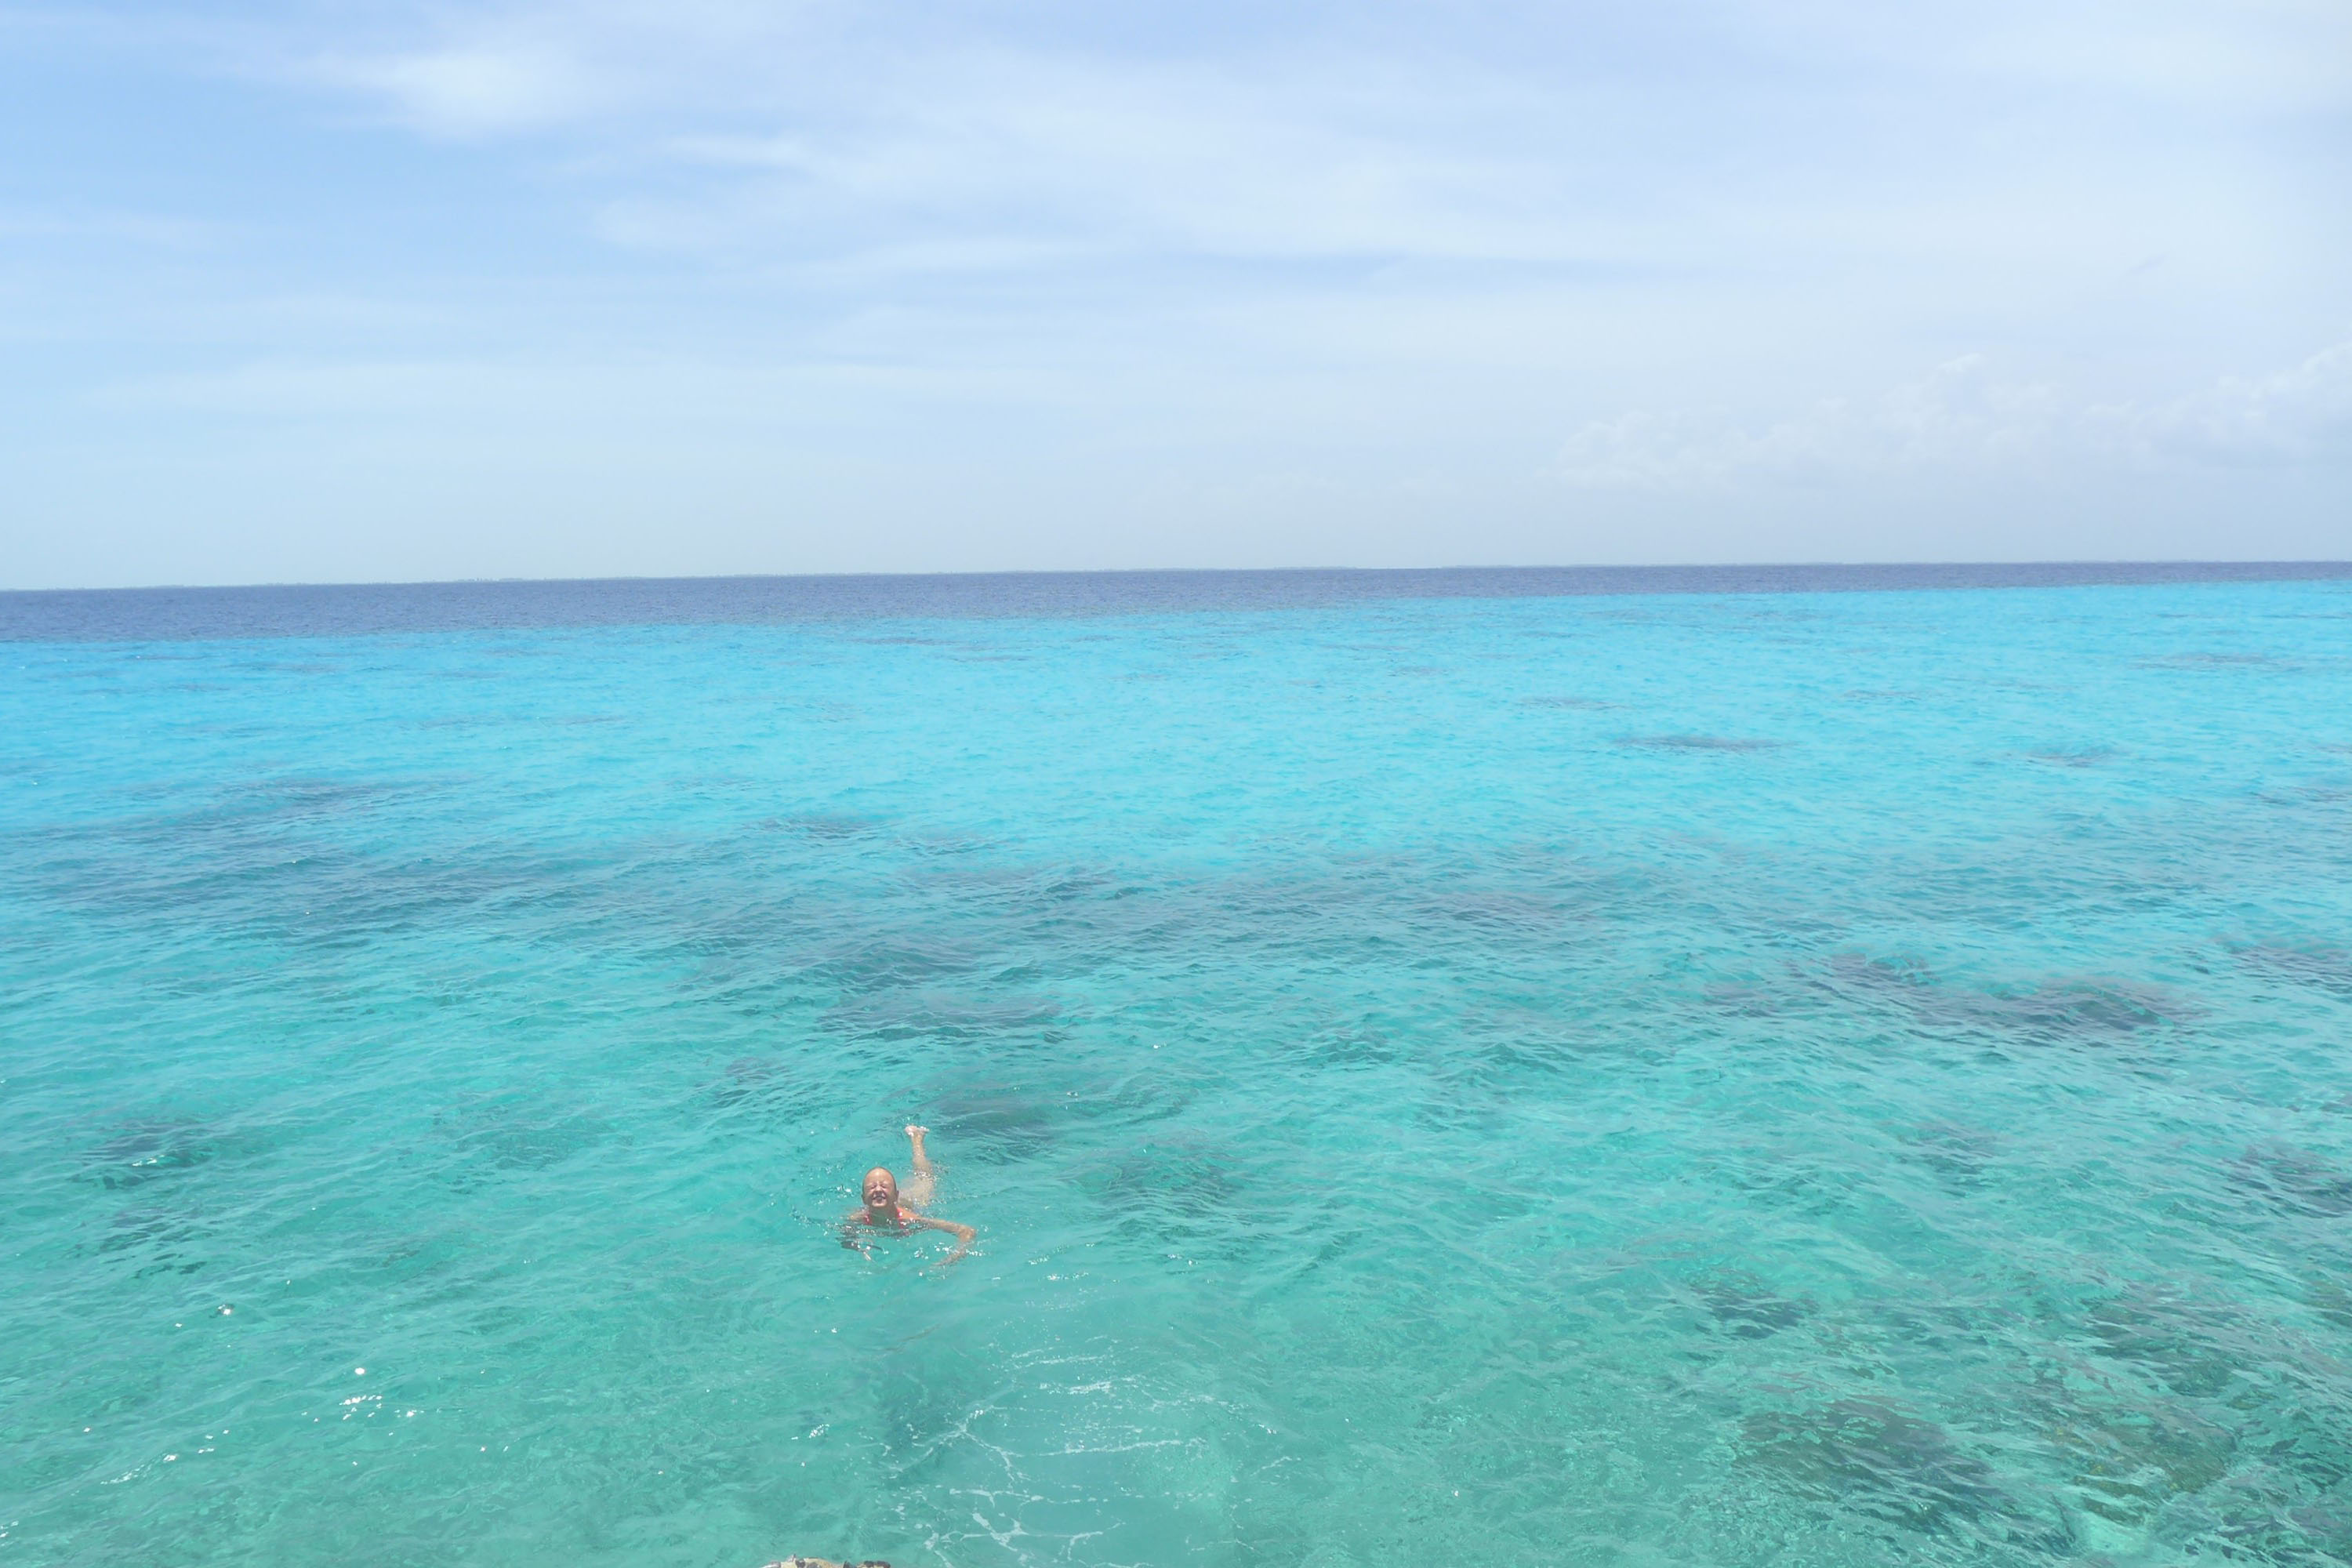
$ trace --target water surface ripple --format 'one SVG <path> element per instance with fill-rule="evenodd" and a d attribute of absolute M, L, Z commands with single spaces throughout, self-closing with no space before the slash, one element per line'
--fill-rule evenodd
<path fill-rule="evenodd" d="M 2352 584 L 2324 578 L 1918 592 L 1214 596 L 1096 616 L 893 601 L 810 617 L 568 614 L 291 631 L 243 619 L 92 636 L 89 603 L 0 647 L 0 1183 L 10 1310 L 0 1328 L 0 1563 L 753 1564 L 797 1551 L 945 1564 L 2340 1563 L 2352 1549 Z M 942 1275 L 943 1238 L 843 1251 L 832 1226 L 918 1118 L 947 1168 L 937 1208 L 982 1229 L 977 1254 Z"/>

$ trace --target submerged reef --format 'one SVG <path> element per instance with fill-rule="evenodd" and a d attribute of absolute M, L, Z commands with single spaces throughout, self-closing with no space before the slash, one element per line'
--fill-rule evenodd
<path fill-rule="evenodd" d="M 1852 1508 L 1916 1531 L 1935 1532 L 1956 1521 L 2006 1509 L 2009 1503 L 1987 1465 L 1959 1449 L 1942 1428 L 1885 1400 L 1848 1397 L 1804 1413 L 1760 1413 L 1746 1418 L 1741 1434 L 1743 1461 L 1803 1495 Z"/>

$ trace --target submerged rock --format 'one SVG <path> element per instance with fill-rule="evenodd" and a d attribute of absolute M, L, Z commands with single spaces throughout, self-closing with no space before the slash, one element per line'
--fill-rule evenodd
<path fill-rule="evenodd" d="M 1743 1426 L 1745 1459 L 1799 1492 L 1858 1507 L 1865 1511 L 1925 1532 L 1942 1529 L 1954 1520 L 2000 1511 L 2007 1503 L 1988 1466 L 1958 1449 L 1941 1428 L 1881 1400 L 1842 1399 L 1812 1413 L 1764 1413 L 1748 1417 Z"/>
<path fill-rule="evenodd" d="M 1695 1293 L 1712 1317 L 1731 1336 L 1746 1339 L 1763 1338 L 1802 1323 L 1815 1311 L 1811 1302 L 1785 1298 L 1769 1291 L 1759 1282 L 1746 1276 L 1726 1276 L 1701 1281 L 1695 1288 Z"/>
<path fill-rule="evenodd" d="M 2249 1148 L 2232 1169 L 2233 1184 L 2263 1198 L 2273 1206 L 2292 1214 L 2326 1218 L 2352 1214 L 2352 1176 L 2308 1152 L 2274 1141 Z"/>

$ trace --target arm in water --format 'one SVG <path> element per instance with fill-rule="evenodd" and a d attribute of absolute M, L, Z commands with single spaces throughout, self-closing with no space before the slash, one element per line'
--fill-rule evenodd
<path fill-rule="evenodd" d="M 948 1232 L 957 1237 L 957 1245 L 939 1266 L 943 1268 L 953 1264 L 964 1257 L 976 1237 L 976 1232 L 973 1227 L 956 1222 L 935 1219 L 925 1216 L 915 1216 L 911 1223 L 917 1226 Z"/>

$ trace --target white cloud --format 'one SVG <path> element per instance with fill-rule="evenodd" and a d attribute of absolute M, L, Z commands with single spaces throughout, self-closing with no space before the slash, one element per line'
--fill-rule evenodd
<path fill-rule="evenodd" d="M 2352 104 L 2352 8 L 2333 0 L 2106 0 L 2104 4 L 2061 6 L 2040 4 L 2025 6 L 1966 47 L 1968 58 L 2025 78 L 2080 89 L 2115 88 L 2188 107 L 2271 115 L 2340 111 Z"/>
<path fill-rule="evenodd" d="M 862 247 L 878 235 L 992 267 L 1017 249 L 1013 232 L 1038 255 L 1136 253 L 1283 259 L 1352 257 L 1540 261 L 1582 258 L 1607 238 L 1559 186 L 1559 167 L 1515 146 L 1530 124 L 1491 125 L 1513 91 L 1507 80 L 1459 70 L 1391 81 L 1381 66 L 1262 73 L 1059 57 L 967 54 L 910 68 L 847 123 L 767 137 L 688 136 L 668 143 L 670 156 L 722 182 L 614 204 L 608 231 L 620 237 L 806 252 L 845 235 Z M 1486 137 L 1433 135 L 1425 121 L 1475 113 L 1491 122 Z M 1552 137 L 1566 133 L 1572 115 L 1557 104 L 1541 110 Z"/>
<path fill-rule="evenodd" d="M 1589 424 L 1568 439 L 1558 471 L 1573 485 L 1594 488 L 1670 489 L 1720 486 L 1757 478 L 1792 482 L 1818 482 L 1924 466 L 1995 465 L 2016 462 L 2047 447 L 2060 418 L 2048 386 L 1996 379 L 1983 355 L 1968 354 L 1943 363 L 1923 379 L 1867 400 L 1827 399 L 1756 430 L 1735 425 L 1706 425 L 1688 416 L 1635 412 Z"/>
<path fill-rule="evenodd" d="M 2130 403 L 2092 410 L 2091 418 L 2133 451 L 2154 457 L 2231 464 L 2254 464 L 2305 461 L 2352 450 L 2352 341 L 2320 352 L 2284 370 L 2257 378 L 2224 377 L 2204 392 L 2144 408 Z"/>
<path fill-rule="evenodd" d="M 592 74 L 564 54 L 541 47 L 479 45 L 415 53 L 348 58 L 324 57 L 309 62 L 306 74 L 321 82 L 356 89 L 380 99 L 395 118 L 423 132 L 438 136 L 473 137 L 543 128 L 571 119 L 596 107 L 607 89 Z"/>
<path fill-rule="evenodd" d="M 299 6 L 275 26 L 247 24 L 222 36 L 247 70 L 348 93 L 424 134 L 478 138 L 564 127 L 591 139 L 641 136 L 645 116 L 723 114 L 784 102 L 822 72 L 822 63 L 791 50 L 796 18 L 816 5 L 688 0 L 649 5 L 637 0 L 574 0 L 569 4 L 386 4 L 356 16 L 339 8 L 316 13 Z"/>
<path fill-rule="evenodd" d="M 1885 6 L 1839 0 L 1786 0 L 1771 5 L 1729 4 L 1718 8 L 1726 25 L 1769 47 L 1782 47 L 1800 58 L 1863 59 L 1916 73 L 2106 97 L 2123 95 L 2179 109 L 2273 116 L 2336 112 L 2352 106 L 2352 9 L 2335 0 L 1988 0 Z"/>
<path fill-rule="evenodd" d="M 2293 367 L 2259 378 L 2226 377 L 2195 394 L 2151 405 L 2070 401 L 2048 383 L 2003 379 L 1982 354 L 1949 360 L 1920 380 L 1867 400 L 1831 399 L 1759 428 L 1639 411 L 1585 425 L 1565 443 L 1557 472 L 1574 486 L 1595 489 L 1680 489 L 1725 487 L 1752 480 L 1822 484 L 1919 469 L 2001 471 L 2045 462 L 2125 459 L 2227 464 L 2278 464 L 2312 460 L 2352 447 L 2352 342 L 2315 353 Z"/>

